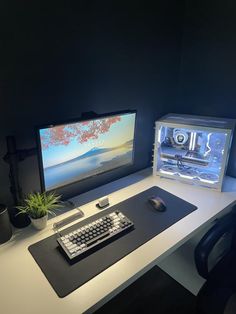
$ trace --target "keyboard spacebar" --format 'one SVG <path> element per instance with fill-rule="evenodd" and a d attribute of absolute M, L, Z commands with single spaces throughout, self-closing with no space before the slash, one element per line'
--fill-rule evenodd
<path fill-rule="evenodd" d="M 88 247 L 93 244 L 100 240 L 109 236 L 110 234 L 109 230 L 108 232 L 106 232 L 94 238 L 87 242 L 86 243 L 87 247 Z"/>

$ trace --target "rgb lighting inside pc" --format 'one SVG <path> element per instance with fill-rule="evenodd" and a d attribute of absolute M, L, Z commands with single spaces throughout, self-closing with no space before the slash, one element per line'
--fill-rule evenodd
<path fill-rule="evenodd" d="M 191 183 L 207 186 L 213 188 L 220 189 L 225 171 L 228 158 L 232 132 L 228 124 L 221 119 L 212 120 L 202 119 L 198 117 L 184 118 L 176 114 L 176 118 L 168 117 L 156 122 L 156 127 L 154 163 L 153 167 L 155 174 L 185 181 Z"/>

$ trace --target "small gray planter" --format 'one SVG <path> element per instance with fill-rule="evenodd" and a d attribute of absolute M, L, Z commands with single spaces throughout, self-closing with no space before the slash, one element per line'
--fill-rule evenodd
<path fill-rule="evenodd" d="M 34 227 L 38 230 L 40 230 L 44 229 L 47 225 L 48 215 L 46 215 L 40 218 L 35 219 L 35 218 L 30 217 L 31 222 Z"/>

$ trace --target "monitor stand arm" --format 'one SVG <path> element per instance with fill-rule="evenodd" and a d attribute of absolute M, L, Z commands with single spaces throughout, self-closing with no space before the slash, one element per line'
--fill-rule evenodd
<path fill-rule="evenodd" d="M 9 164 L 10 171 L 9 172 L 10 186 L 10 190 L 13 197 L 14 203 L 15 206 L 21 204 L 23 199 L 22 189 L 21 188 L 19 180 L 19 173 L 18 164 L 21 160 L 22 161 L 28 157 L 35 155 L 37 150 L 36 148 L 32 148 L 19 150 L 16 148 L 16 144 L 15 137 L 13 136 L 7 136 L 6 139 L 7 148 L 7 152 L 3 158 L 5 162 Z"/>

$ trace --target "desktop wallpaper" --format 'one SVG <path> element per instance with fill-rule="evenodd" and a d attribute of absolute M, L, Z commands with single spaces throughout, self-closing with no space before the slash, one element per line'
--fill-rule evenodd
<path fill-rule="evenodd" d="M 126 114 L 74 123 L 61 125 L 42 129 L 39 132 L 40 137 L 45 189 L 48 191 L 70 183 L 75 182 L 118 167 L 132 163 L 133 157 L 133 146 L 135 119 L 135 113 L 130 114 Z"/>

